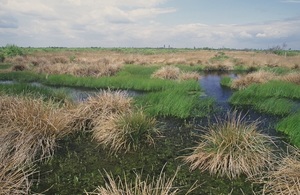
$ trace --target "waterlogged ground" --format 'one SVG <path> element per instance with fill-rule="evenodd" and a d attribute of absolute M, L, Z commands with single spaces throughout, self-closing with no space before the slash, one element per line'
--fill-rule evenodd
<path fill-rule="evenodd" d="M 159 127 L 161 134 L 155 137 L 155 146 L 145 146 L 136 152 L 122 153 L 112 155 L 106 150 L 97 145 L 96 141 L 93 141 L 89 132 L 80 132 L 70 135 L 59 141 L 54 157 L 46 162 L 40 163 L 37 167 L 39 173 L 35 175 L 32 191 L 38 193 L 51 194 L 82 194 L 93 191 L 99 185 L 104 185 L 105 176 L 105 171 L 111 173 L 115 176 L 134 178 L 136 173 L 151 177 L 158 176 L 163 168 L 165 173 L 171 178 L 178 167 L 180 168 L 175 181 L 175 186 L 183 189 L 179 194 L 184 194 L 196 181 L 199 187 L 191 193 L 196 195 L 203 194 L 252 194 L 262 188 L 257 184 L 252 184 L 243 177 L 239 179 L 231 181 L 225 178 L 216 177 L 210 175 L 206 172 L 202 173 L 198 170 L 191 172 L 187 164 L 183 164 L 181 156 L 188 155 L 191 151 L 187 149 L 196 145 L 199 140 L 199 135 L 201 128 L 214 120 L 215 115 L 202 118 L 186 120 L 180 120 L 173 118 L 168 118 L 160 119 Z M 206 96 L 200 98 L 213 97 L 216 99 L 218 107 L 217 114 L 223 115 L 228 109 L 232 109 L 227 101 L 232 92 L 228 89 L 220 87 L 219 83 L 220 79 L 220 75 L 205 75 L 200 82 L 201 86 L 207 91 Z M 258 118 L 262 119 L 261 127 L 264 132 L 270 134 L 276 134 L 273 128 L 276 119 L 269 116 L 247 111 L 247 120 L 254 120 Z"/>
<path fill-rule="evenodd" d="M 124 154 L 110 155 L 93 141 L 89 133 L 77 133 L 69 136 L 64 139 L 59 141 L 59 145 L 53 158 L 49 161 L 42 163 L 38 166 L 40 173 L 35 176 L 36 182 L 32 189 L 35 192 L 44 192 L 44 194 L 83 194 L 84 191 L 91 192 L 99 185 L 104 185 L 104 180 L 101 174 L 105 174 L 105 170 L 112 173 L 115 176 L 122 176 L 126 175 L 127 178 L 134 178 L 136 173 L 142 173 L 142 175 L 158 176 L 162 168 L 165 166 L 164 170 L 168 176 L 172 177 L 179 166 L 180 168 L 175 181 L 175 186 L 179 186 L 183 189 L 180 194 L 184 194 L 196 181 L 200 185 L 192 194 L 228 194 L 232 191 L 232 194 L 252 194 L 252 190 L 258 189 L 260 186 L 252 186 L 251 183 L 241 179 L 230 181 L 225 178 L 221 178 L 213 177 L 206 173 L 201 173 L 197 170 L 192 172 L 188 171 L 188 165 L 184 165 L 182 161 L 179 157 L 187 154 L 190 152 L 184 149 L 194 146 L 197 139 L 193 134 L 196 128 L 184 122 L 172 119 L 165 119 L 162 123 L 164 130 L 161 135 L 155 138 L 156 142 L 156 146 L 146 146 L 137 151 Z"/>

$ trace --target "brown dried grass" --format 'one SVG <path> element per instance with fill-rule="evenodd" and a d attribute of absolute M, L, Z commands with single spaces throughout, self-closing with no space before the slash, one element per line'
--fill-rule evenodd
<path fill-rule="evenodd" d="M 105 148 L 108 148 L 111 153 L 116 153 L 123 149 L 126 152 L 133 150 L 137 150 L 144 142 L 148 145 L 153 145 L 154 143 L 152 136 L 155 132 L 156 135 L 159 131 L 155 128 L 156 124 L 156 120 L 154 118 L 146 116 L 141 110 L 139 111 L 132 111 L 120 113 L 116 113 L 103 115 L 98 118 L 95 126 L 93 129 L 93 138 L 101 145 Z"/>
<path fill-rule="evenodd" d="M 152 78 L 156 78 L 174 80 L 197 80 L 201 77 L 200 76 L 197 72 L 182 72 L 180 69 L 180 68 L 173 66 L 164 66 L 160 68 L 151 75 Z"/>
<path fill-rule="evenodd" d="M 175 195 L 180 193 L 179 187 L 174 187 L 173 184 L 178 172 L 178 168 L 173 177 L 168 177 L 161 171 L 160 175 L 156 178 L 150 178 L 149 174 L 144 181 L 141 174 L 136 174 L 136 177 L 134 181 L 129 181 L 126 177 L 123 179 L 119 176 L 114 179 L 113 175 L 106 172 L 104 177 L 108 179 L 104 186 L 99 186 L 92 192 L 86 192 L 87 195 L 93 195 L 91 194 L 100 195 Z M 196 188 L 193 186 L 184 194 L 188 194 Z"/>
<path fill-rule="evenodd" d="M 240 76 L 240 77 L 232 81 L 232 83 L 231 87 L 235 89 L 243 89 L 250 85 L 250 84 L 257 83 L 265 83 L 271 80 L 273 80 L 277 78 L 277 77 L 274 73 L 266 71 L 261 70 L 256 72 L 255 72 L 245 75 Z"/>
<path fill-rule="evenodd" d="M 0 195 L 25 195 L 30 194 L 30 191 L 31 183 L 29 180 L 29 178 L 34 172 L 30 166 L 24 166 L 26 165 L 20 166 L 16 166 L 16 164 L 10 159 L 6 158 L 0 160 Z"/>
<path fill-rule="evenodd" d="M 86 129 L 90 130 L 94 127 L 97 122 L 97 120 L 100 116 L 107 115 L 115 113 L 119 113 L 128 112 L 132 109 L 132 103 L 133 99 L 129 97 L 127 93 L 122 91 L 102 90 L 104 91 L 100 91 L 97 95 L 89 97 L 86 102 L 81 102 L 76 108 L 71 111 L 73 118 L 73 122 L 74 128 L 78 129 Z"/>
<path fill-rule="evenodd" d="M 261 179 L 265 184 L 263 190 L 263 194 L 274 194 L 293 195 L 300 194 L 300 153 L 299 149 L 294 148 L 294 151 L 278 161 L 275 169 L 267 172 L 265 176 Z"/>
<path fill-rule="evenodd" d="M 206 134 L 201 135 L 201 141 L 196 147 L 192 148 L 193 151 L 191 155 L 183 157 L 184 163 L 190 163 L 190 170 L 200 169 L 200 171 L 207 171 L 212 174 L 220 176 L 226 176 L 230 179 L 234 179 L 238 177 L 242 174 L 244 174 L 248 177 L 259 174 L 264 169 L 270 166 L 273 155 L 273 150 L 271 146 L 274 144 L 270 136 L 262 134 L 257 131 L 258 120 L 248 124 L 249 123 L 244 122 L 244 117 L 243 117 L 235 111 L 232 113 L 228 113 L 225 120 L 217 119 L 216 124 L 209 125 L 205 130 Z"/>
<path fill-rule="evenodd" d="M 0 152 L 0 158 L 5 158 L 9 155 L 16 162 L 20 162 L 17 164 L 29 163 L 37 159 L 43 159 L 53 155 L 55 144 L 55 140 L 64 136 L 72 131 L 69 125 L 70 121 L 69 114 L 65 112 L 65 109 L 58 107 L 58 105 L 51 101 L 45 102 L 41 99 L 35 99 L 27 97 L 21 97 L 1 96 L 0 105 L 1 109 L 0 116 L 0 138 L 2 145 Z"/>
<path fill-rule="evenodd" d="M 45 65 L 37 67 L 36 70 L 37 72 L 47 74 L 67 74 L 77 76 L 90 76 L 94 77 L 111 76 L 115 75 L 121 68 L 121 65 L 115 64 L 77 64 L 71 63 L 67 64 L 57 63 L 58 64 L 49 65 Z"/>
<path fill-rule="evenodd" d="M 290 73 L 280 76 L 280 77 L 279 79 L 286 82 L 292 82 L 290 83 L 300 84 L 300 73 L 298 72 L 293 72 L 295 73 Z"/>
<path fill-rule="evenodd" d="M 152 75 L 153 78 L 168 79 L 173 80 L 177 80 L 179 77 L 181 73 L 180 69 L 178 67 L 172 66 L 163 66 L 163 67 L 154 72 Z"/>

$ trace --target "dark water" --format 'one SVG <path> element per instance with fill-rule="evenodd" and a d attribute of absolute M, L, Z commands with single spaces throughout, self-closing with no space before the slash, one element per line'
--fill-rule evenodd
<path fill-rule="evenodd" d="M 213 74 L 209 74 L 203 75 L 199 82 L 207 97 L 211 97 L 215 99 L 218 112 L 218 116 L 223 116 L 229 111 L 237 110 L 239 114 L 240 113 L 245 117 L 244 121 L 249 122 L 258 120 L 260 122 L 259 125 L 260 131 L 269 135 L 277 137 L 283 137 L 281 133 L 275 130 L 275 126 L 282 117 L 257 112 L 249 107 L 237 107 L 230 105 L 229 100 L 234 91 L 229 88 L 220 85 L 220 81 L 222 77 L 227 76 L 234 78 L 236 78 L 240 75 L 231 73 L 215 73 Z M 277 144 L 282 145 L 280 138 Z"/>

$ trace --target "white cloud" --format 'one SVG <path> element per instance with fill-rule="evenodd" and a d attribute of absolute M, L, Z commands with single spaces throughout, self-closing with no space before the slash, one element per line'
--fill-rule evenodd
<path fill-rule="evenodd" d="M 162 6 L 169 0 L 150 0 L 146 1 L 136 0 L 104 0 L 100 1 L 94 0 L 53 0 L 49 1 L 33 0 L 0 0 L 1 5 L 0 10 L 0 45 L 5 45 L 9 43 L 19 44 L 25 46 L 82 46 L 87 47 L 91 46 L 112 47 L 126 46 L 141 47 L 159 47 L 165 44 L 177 47 L 224 47 L 258 47 L 267 46 L 267 42 L 272 39 L 274 42 L 283 40 L 288 37 L 299 36 L 300 32 L 300 19 L 296 18 L 288 20 L 274 21 L 266 23 L 238 25 L 234 24 L 218 25 L 212 25 L 201 23 L 176 24 L 160 23 L 159 18 L 167 14 L 177 12 L 175 8 Z M 294 43 L 299 48 L 299 42 Z"/>
<path fill-rule="evenodd" d="M 300 3 L 300 0 L 283 0 L 280 2 L 287 3 Z"/>

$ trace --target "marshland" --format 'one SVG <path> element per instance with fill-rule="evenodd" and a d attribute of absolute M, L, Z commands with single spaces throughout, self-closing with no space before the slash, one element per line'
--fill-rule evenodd
<path fill-rule="evenodd" d="M 300 194 L 300 52 L 289 50 L 254 50 L 244 51 L 224 49 L 119 48 L 23 48 L 12 45 L 0 48 L 0 156 L 0 194 L 95 194 L 108 195 L 125 194 L 129 195 L 206 194 Z"/>

